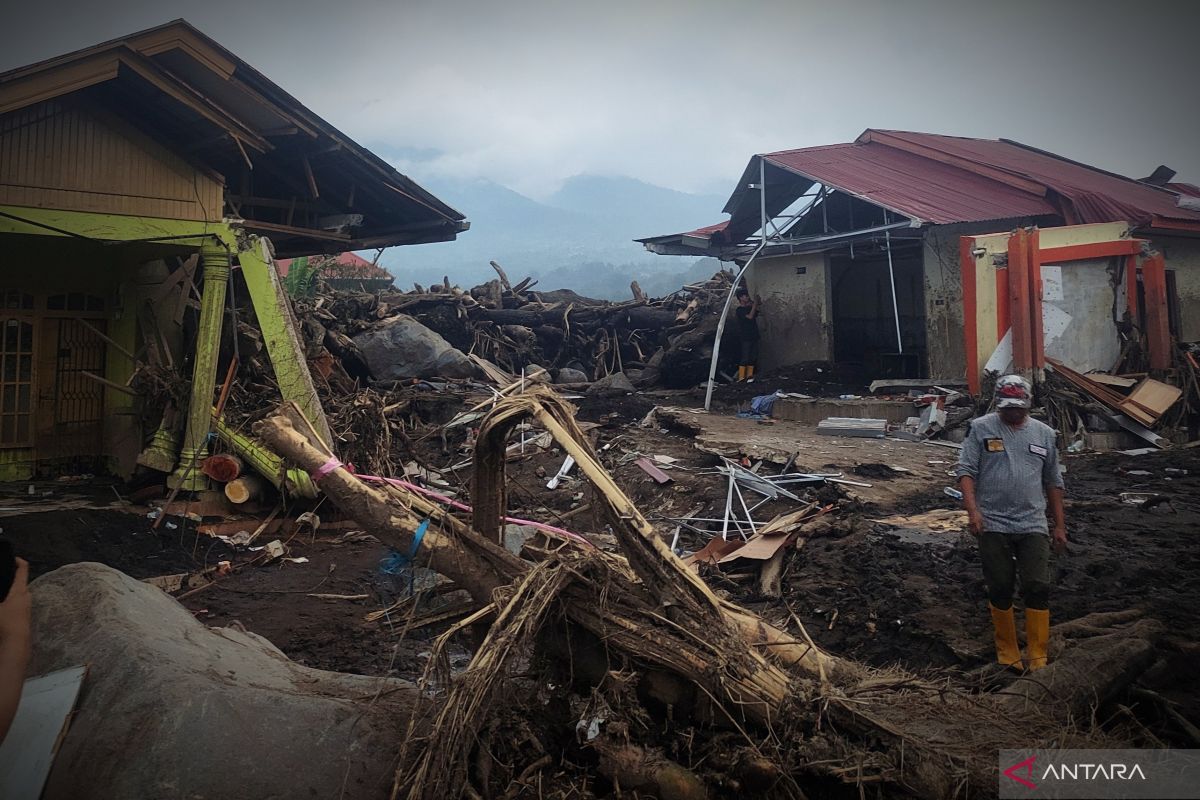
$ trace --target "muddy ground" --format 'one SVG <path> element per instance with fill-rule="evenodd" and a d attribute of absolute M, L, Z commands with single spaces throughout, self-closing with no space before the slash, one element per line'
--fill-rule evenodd
<path fill-rule="evenodd" d="M 949 482 L 942 464 L 916 475 L 858 477 L 877 485 L 896 484 L 876 500 L 851 497 L 844 488 L 839 512 L 854 521 L 850 534 L 812 539 L 789 556 L 782 601 L 763 602 L 750 580 L 712 575 L 713 585 L 783 626 L 794 612 L 822 648 L 875 665 L 901 664 L 918 672 L 935 672 L 962 686 L 975 686 L 991 658 L 990 627 L 973 539 L 967 534 L 892 529 L 871 521 L 888 515 L 957 507 L 941 490 Z M 1056 559 L 1052 619 L 1061 622 L 1094 612 L 1138 608 L 1167 626 L 1158 664 L 1143 676 L 1140 684 L 1161 694 L 1194 723 L 1200 723 L 1200 615 L 1195 610 L 1200 591 L 1200 451 L 1200 447 L 1136 456 L 1102 454 L 1067 457 L 1069 553 Z M 445 625 L 404 632 L 402 616 L 366 623 L 364 616 L 409 594 L 409 573 L 396 571 L 389 549 L 371 538 L 340 529 L 314 533 L 285 530 L 278 535 L 303 562 L 241 567 L 214 586 L 182 598 L 184 605 L 208 625 L 237 624 L 266 637 L 294 659 L 309 666 L 374 675 L 417 676 L 423 671 L 430 641 Z M 673 516 L 717 516 L 723 507 L 724 478 L 712 472 L 719 459 L 696 448 L 695 433 L 675 427 L 632 428 L 654 405 L 655 398 L 638 396 L 581 400 L 579 419 L 599 424 L 589 434 L 615 478 L 667 538 L 674 530 Z M 223 543 L 195 533 L 194 524 L 154 532 L 144 514 L 89 507 L 21 514 L 0 519 L 3 533 L 32 564 L 35 575 L 73 561 L 98 560 L 141 578 L 203 569 L 227 558 L 240 565 L 255 554 L 233 554 Z M 603 522 L 579 507 L 589 505 L 590 487 L 574 476 L 553 492 L 543 488 L 564 457 L 552 450 L 528 453 L 510 463 L 510 510 L 584 533 L 603 534 Z M 670 483 L 660 487 L 632 462 L 638 453 L 678 458 Z M 1178 730 L 1147 707 L 1143 720 L 1164 741 L 1185 744 Z M 1148 510 L 1121 502 L 1120 493 L 1130 491 L 1152 492 L 1167 500 Z M 929 447 L 912 457 L 926 461 L 954 461 L 953 451 Z M 870 454 L 845 452 L 837 466 L 851 474 Z M 754 514 L 761 522 L 796 505 L 781 499 Z M 705 538 L 685 529 L 679 538 L 681 551 L 699 549 Z M 427 452 L 438 468 L 462 459 L 460 453 Z M 454 600 L 441 597 L 424 600 L 417 613 Z M 319 599 L 314 594 L 346 595 L 354 599 Z M 813 468 L 831 463 L 814 457 Z"/>

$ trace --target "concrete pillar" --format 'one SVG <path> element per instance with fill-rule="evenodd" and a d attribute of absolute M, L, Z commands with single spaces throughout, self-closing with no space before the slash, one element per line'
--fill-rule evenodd
<path fill-rule="evenodd" d="M 169 480 L 170 486 L 189 491 L 198 491 L 207 487 L 207 480 L 198 465 L 207 455 L 207 441 L 211 427 L 217 365 L 231 263 L 230 254 L 215 238 L 201 246 L 200 261 L 203 283 L 200 319 L 195 348 L 191 394 L 183 447 L 176 470 Z"/>

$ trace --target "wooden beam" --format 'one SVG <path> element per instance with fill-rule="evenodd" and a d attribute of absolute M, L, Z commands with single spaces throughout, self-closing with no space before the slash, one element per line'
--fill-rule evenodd
<path fill-rule="evenodd" d="M 248 230 L 258 230 L 276 233 L 280 233 L 298 237 L 320 239 L 345 242 L 352 241 L 349 235 L 336 232 L 302 227 L 291 226 L 248 219 L 238 222 L 238 225 Z"/>
<path fill-rule="evenodd" d="M 116 383 L 88 371 L 80 371 L 80 374 L 88 378 L 104 385 L 110 388 L 131 396 L 135 397 L 139 396 L 138 392 L 122 384 Z"/>
<path fill-rule="evenodd" d="M 230 194 L 228 199 L 244 206 L 273 208 L 286 210 L 297 209 L 305 210 L 311 207 L 307 202 L 297 203 L 294 197 L 290 200 L 243 194 Z"/>
<path fill-rule="evenodd" d="M 126 356 L 131 361 L 136 361 L 135 355 L 116 341 L 112 339 L 86 320 L 79 318 L 75 318 L 75 321 L 81 324 L 87 328 L 98 337 L 122 354 Z"/>
<path fill-rule="evenodd" d="M 311 166 L 309 159 L 306 155 L 302 160 L 305 175 L 311 195 L 314 199 L 318 199 L 320 196 L 317 184 Z"/>

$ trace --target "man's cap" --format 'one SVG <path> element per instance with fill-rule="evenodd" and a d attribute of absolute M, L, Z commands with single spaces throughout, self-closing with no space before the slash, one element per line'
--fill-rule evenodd
<path fill-rule="evenodd" d="M 1032 396 L 1031 389 L 1027 381 L 1019 375 L 1007 375 L 998 380 L 995 388 L 996 408 L 1018 408 L 1029 409 L 1032 404 Z"/>

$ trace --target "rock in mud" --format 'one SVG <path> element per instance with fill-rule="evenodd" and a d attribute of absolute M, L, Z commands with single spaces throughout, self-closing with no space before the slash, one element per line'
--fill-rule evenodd
<path fill-rule="evenodd" d="M 558 370 L 555 383 L 562 384 L 586 383 L 590 381 L 589 377 L 583 371 L 576 369 L 565 367 Z"/>
<path fill-rule="evenodd" d="M 386 798 L 390 791 L 395 758 L 415 691 L 406 682 L 310 669 L 291 661 L 264 638 L 233 628 L 207 628 L 173 598 L 155 587 L 98 563 L 77 563 L 47 573 L 32 583 L 34 644 L 30 676 L 83 664 L 89 667 L 75 716 L 60 748 L 43 796 L 46 800 L 186 797 L 198 800 L 281 797 Z"/>
<path fill-rule="evenodd" d="M 605 377 L 593 383 L 586 392 L 590 396 L 615 396 L 635 392 L 636 388 L 624 373 L 618 372 Z"/>
<path fill-rule="evenodd" d="M 401 314 L 358 336 L 353 339 L 375 379 L 384 381 L 411 378 L 443 377 L 448 378 L 468 378 L 475 375 L 476 369 L 470 360 L 441 336 L 410 316 Z"/>

